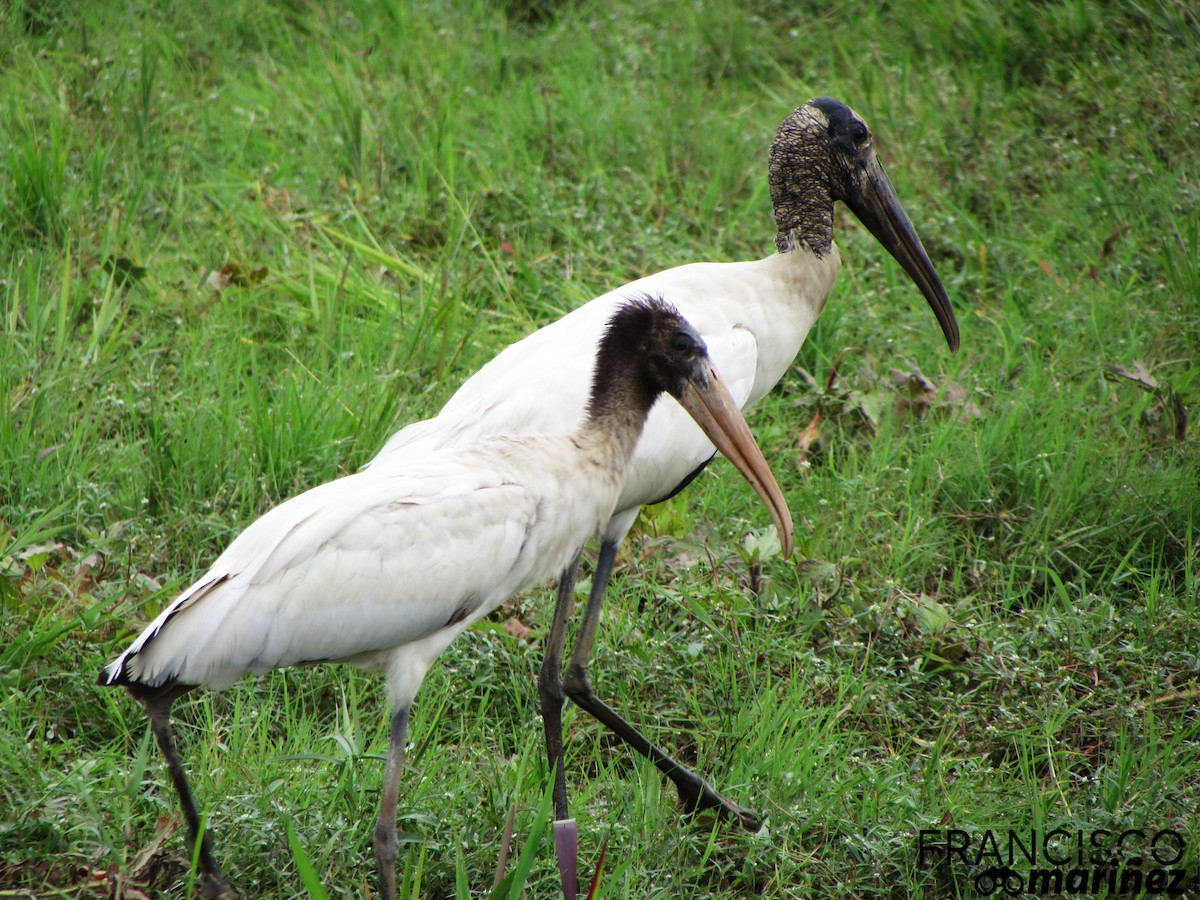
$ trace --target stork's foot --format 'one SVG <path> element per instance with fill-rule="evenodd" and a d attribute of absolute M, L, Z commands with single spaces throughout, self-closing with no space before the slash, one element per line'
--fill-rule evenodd
<path fill-rule="evenodd" d="M 578 828 L 574 819 L 556 820 L 552 826 L 558 865 L 564 900 L 574 900 L 578 895 Z"/>
<path fill-rule="evenodd" d="M 712 810 L 722 818 L 732 822 L 751 832 L 757 832 L 762 828 L 763 820 L 753 809 L 740 806 L 724 798 L 701 779 L 697 778 L 696 784 L 677 784 L 681 802 L 687 811 L 694 813 L 706 810 Z"/>
<path fill-rule="evenodd" d="M 374 847 L 380 886 L 380 900 L 396 900 L 396 889 L 395 865 L 398 854 L 398 833 L 394 818 L 390 822 L 382 819 L 377 821 L 374 831 Z"/>

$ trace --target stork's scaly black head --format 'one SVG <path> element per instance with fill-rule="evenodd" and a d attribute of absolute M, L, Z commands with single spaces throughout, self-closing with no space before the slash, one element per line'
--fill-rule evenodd
<path fill-rule="evenodd" d="M 796 110 L 779 126 L 769 156 L 769 185 L 777 223 L 776 245 L 782 253 L 805 245 L 820 257 L 832 250 L 833 202 L 842 200 L 904 268 L 927 299 L 936 316 L 952 351 L 959 347 L 959 333 L 954 314 L 942 284 L 875 153 L 873 137 L 865 121 L 846 105 L 833 98 L 819 97 Z"/>

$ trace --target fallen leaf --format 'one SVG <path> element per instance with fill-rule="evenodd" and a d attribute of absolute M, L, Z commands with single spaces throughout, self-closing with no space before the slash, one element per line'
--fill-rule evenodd
<path fill-rule="evenodd" d="M 74 573 L 75 579 L 75 592 L 77 593 L 94 588 L 98 581 L 98 575 L 103 572 L 104 560 L 100 552 L 92 552 L 79 559 L 76 565 Z"/>
<path fill-rule="evenodd" d="M 141 874 L 153 857 L 160 852 L 163 845 L 177 830 L 179 826 L 178 821 L 168 816 L 159 816 L 156 822 L 156 829 L 155 834 L 148 844 L 139 851 L 130 868 L 130 874 L 135 877 Z"/>
<path fill-rule="evenodd" d="M 818 449 L 821 438 L 821 433 L 818 426 L 822 419 L 821 413 L 817 411 L 797 438 L 798 448 L 798 460 L 802 467 L 808 463 L 812 450 L 816 445 Z"/>
<path fill-rule="evenodd" d="M 680 569 L 689 569 L 694 567 L 698 564 L 700 556 L 698 551 L 694 548 L 687 546 L 681 546 L 667 558 L 668 568 L 673 571 Z"/>
<path fill-rule="evenodd" d="M 911 412 L 920 419 L 933 405 L 936 398 L 936 388 L 922 372 L 914 367 L 911 372 L 895 368 L 888 369 L 893 383 L 900 392 L 900 396 L 896 400 L 895 407 L 898 414 L 902 417 Z"/>
<path fill-rule="evenodd" d="M 1114 381 L 1118 378 L 1122 378 L 1133 381 L 1147 390 L 1154 391 L 1159 387 L 1157 380 L 1151 375 L 1142 362 L 1134 361 L 1132 370 L 1118 364 L 1107 364 L 1102 366 L 1102 370 Z"/>
<path fill-rule="evenodd" d="M 292 206 L 289 192 L 285 189 L 277 189 L 268 185 L 263 195 L 263 204 L 266 209 L 282 217 L 290 216 L 292 212 Z"/>
<path fill-rule="evenodd" d="M 28 561 L 37 557 L 47 557 L 55 553 L 62 551 L 64 546 L 61 542 L 52 541 L 43 543 L 31 544 L 27 545 L 16 554 L 16 558 L 24 561 Z"/>
<path fill-rule="evenodd" d="M 268 274 L 268 269 L 266 265 L 251 269 L 235 262 L 228 262 L 218 270 L 209 273 L 206 282 L 211 288 L 219 292 L 228 286 L 243 287 L 251 286 L 262 282 Z"/>
<path fill-rule="evenodd" d="M 873 433 L 877 430 L 879 422 L 887 408 L 893 403 L 894 395 L 889 391 L 874 391 L 867 393 L 851 391 L 847 397 L 848 408 L 860 412 L 867 422 Z"/>
<path fill-rule="evenodd" d="M 1140 419 L 1142 425 L 1156 443 L 1166 443 L 1172 440 L 1183 442 L 1186 438 L 1189 421 L 1189 413 L 1178 391 L 1169 385 L 1163 385 L 1148 371 L 1143 363 L 1135 360 L 1131 369 L 1119 364 L 1107 364 L 1101 366 L 1106 378 L 1112 382 L 1131 381 L 1141 389 L 1155 394 L 1155 402 L 1142 412 Z"/>
<path fill-rule="evenodd" d="M 914 396 L 919 396 L 932 393 L 936 390 L 932 382 L 915 366 L 911 372 L 895 368 L 889 369 L 889 373 L 896 386 Z"/>
<path fill-rule="evenodd" d="M 206 279 L 206 284 L 215 291 L 220 292 L 229 284 L 229 278 L 224 268 L 217 270 L 211 270 Z"/>
<path fill-rule="evenodd" d="M 532 629 L 514 617 L 510 617 L 503 625 L 504 631 L 514 638 L 521 640 L 526 638 L 531 634 Z"/>
<path fill-rule="evenodd" d="M 983 410 L 971 397 L 965 388 L 953 381 L 944 383 L 940 391 L 941 405 L 953 409 L 959 409 L 959 421 L 966 423 L 974 419 L 983 419 Z"/>

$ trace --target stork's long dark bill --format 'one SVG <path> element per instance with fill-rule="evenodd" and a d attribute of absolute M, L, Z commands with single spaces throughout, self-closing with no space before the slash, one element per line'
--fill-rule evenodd
<path fill-rule="evenodd" d="M 736 402 L 710 366 L 705 366 L 707 377 L 703 383 L 688 379 L 679 401 L 722 454 L 728 458 L 751 485 L 767 506 L 779 536 L 785 558 L 790 557 L 794 548 L 794 527 L 785 499 Z"/>
<path fill-rule="evenodd" d="M 868 229 L 901 265 L 913 280 L 927 300 L 937 318 L 951 351 L 956 352 L 959 346 L 959 331 L 955 316 L 944 288 L 913 226 L 880 163 L 873 157 L 863 172 L 858 196 L 847 200 L 847 204 Z"/>

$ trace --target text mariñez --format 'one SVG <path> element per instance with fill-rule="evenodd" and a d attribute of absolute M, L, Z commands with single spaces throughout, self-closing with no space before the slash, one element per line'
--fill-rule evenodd
<path fill-rule="evenodd" d="M 931 865 L 954 865 L 980 869 L 974 877 L 976 893 L 986 895 L 1002 892 L 1006 894 L 1140 894 L 1178 896 L 1200 881 L 1200 873 L 1191 879 L 1187 870 L 1178 865 L 1187 851 L 1184 835 L 1170 829 L 1153 832 L 1133 829 L 1117 832 L 1101 829 L 1087 831 L 1058 828 L 1047 831 L 1002 829 L 975 831 L 955 829 L 921 829 L 918 834 L 918 865 L 921 870 Z"/>

